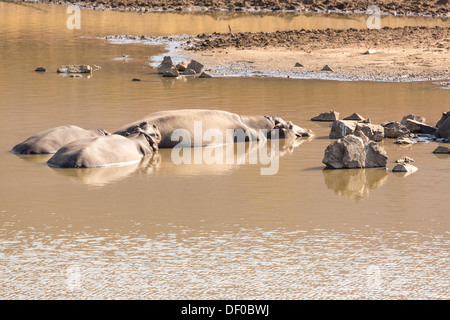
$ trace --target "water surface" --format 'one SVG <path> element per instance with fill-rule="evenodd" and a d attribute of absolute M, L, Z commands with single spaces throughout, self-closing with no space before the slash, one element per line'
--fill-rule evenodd
<path fill-rule="evenodd" d="M 125 33 L 161 35 L 221 31 L 231 22 L 233 28 L 249 31 L 302 27 L 350 27 L 360 23 L 361 17 L 265 15 L 145 14 L 82 10 L 82 29 L 67 30 L 65 6 L 0 4 L 0 208 L 0 297 L 7 299 L 27 298 L 138 299 L 386 299 L 415 299 L 448 298 L 450 287 L 448 191 L 450 186 L 449 156 L 431 154 L 437 143 L 398 146 L 387 140 L 381 143 L 389 154 L 389 169 L 402 155 L 414 158 L 419 171 L 408 176 L 380 169 L 325 171 L 321 162 L 325 148 L 330 142 L 328 124 L 309 122 L 312 116 L 331 109 L 338 110 L 343 118 L 356 111 L 376 123 L 387 120 L 399 120 L 408 113 L 422 114 L 433 125 L 448 106 L 450 91 L 428 82 L 404 83 L 352 82 L 258 78 L 223 78 L 182 80 L 162 79 L 149 67 L 146 58 L 164 53 L 163 47 L 138 45 L 115 45 L 91 37 Z M 50 156 L 18 156 L 8 152 L 12 147 L 37 131 L 65 124 L 74 124 L 86 128 L 103 128 L 110 131 L 155 111 L 180 108 L 220 109 L 242 114 L 279 116 L 316 131 L 316 138 L 304 142 L 281 156 L 278 174 L 270 176 L 260 175 L 261 165 L 176 165 L 171 161 L 170 150 L 161 150 L 155 158 L 127 167 L 87 170 L 56 170 L 45 165 Z M 82 63 L 102 66 L 90 78 L 72 79 L 55 74 L 57 65 Z M 421 21 L 408 18 L 389 18 L 400 24 Z M 48 72 L 41 74 L 33 72 L 37 66 L 47 67 Z M 134 58 L 125 62 L 120 59 L 123 52 Z M 137 76 L 142 82 L 131 82 Z"/>

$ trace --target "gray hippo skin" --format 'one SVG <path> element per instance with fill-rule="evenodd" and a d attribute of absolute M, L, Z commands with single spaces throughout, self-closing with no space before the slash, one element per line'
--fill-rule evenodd
<path fill-rule="evenodd" d="M 103 136 L 87 139 L 76 140 L 62 147 L 53 157 L 48 160 L 47 164 L 52 167 L 57 168 L 93 168 L 128 165 L 139 162 L 143 157 L 150 156 L 158 149 L 158 144 L 160 136 L 156 126 L 143 122 L 132 129 L 126 136 L 116 135 Z"/>
<path fill-rule="evenodd" d="M 39 132 L 28 138 L 21 143 L 16 145 L 11 151 L 16 154 L 50 154 L 55 153 L 63 146 L 73 141 L 77 140 L 109 135 L 111 135 L 103 129 L 93 130 L 88 130 L 72 125 L 62 126 L 53 128 Z"/>
<path fill-rule="evenodd" d="M 258 141 L 270 139 L 270 132 L 273 129 L 279 129 L 279 138 L 293 138 L 313 135 L 312 131 L 301 128 L 280 118 L 273 116 L 241 116 L 237 114 L 219 110 L 187 109 L 181 110 L 173 110 L 157 112 L 149 115 L 139 120 L 124 126 L 116 131 L 115 134 L 124 135 L 131 130 L 139 122 L 146 121 L 157 126 L 162 136 L 159 148 L 172 148 L 176 146 L 180 146 L 179 140 L 172 141 L 172 134 L 177 129 L 182 129 L 186 130 L 190 133 L 191 141 L 187 141 L 182 146 L 199 146 L 194 140 L 194 123 L 201 120 L 202 134 L 207 130 L 211 129 L 220 131 L 224 141 L 242 142 L 234 136 L 229 137 L 230 133 L 235 132 L 241 129 L 245 131 L 247 135 L 244 140 Z M 211 142 L 202 140 L 202 147 L 207 145 Z M 269 134 L 265 134 L 260 130 L 266 130 Z M 231 140 L 226 139 L 227 136 Z"/>

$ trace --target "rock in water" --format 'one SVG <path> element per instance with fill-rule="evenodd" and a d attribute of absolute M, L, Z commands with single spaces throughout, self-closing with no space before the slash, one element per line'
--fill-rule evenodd
<path fill-rule="evenodd" d="M 380 124 L 384 127 L 385 138 L 397 138 L 409 135 L 410 131 L 406 128 L 406 126 L 401 124 L 400 122 L 392 121 L 388 121 Z"/>
<path fill-rule="evenodd" d="M 353 114 L 343 119 L 344 120 L 363 121 L 367 120 L 359 114 L 357 113 L 353 113 Z"/>
<path fill-rule="evenodd" d="M 347 135 L 344 137 L 331 144 L 326 148 L 324 157 L 322 162 L 329 168 L 333 169 L 356 168 L 363 168 L 386 167 L 388 156 L 385 150 L 367 137 L 362 131 L 357 130 L 355 134 Z"/>
<path fill-rule="evenodd" d="M 417 171 L 418 169 L 418 168 L 410 164 L 406 163 L 398 163 L 392 170 L 392 172 L 397 172 L 412 173 Z"/>
<path fill-rule="evenodd" d="M 339 119 L 339 112 L 331 111 L 327 111 L 329 112 L 324 112 L 312 118 L 311 117 L 311 121 L 318 121 L 331 122 L 335 121 Z"/>
<path fill-rule="evenodd" d="M 406 119 L 406 128 L 412 133 L 419 133 L 435 135 L 437 128 L 418 121 L 410 119 Z"/>
<path fill-rule="evenodd" d="M 165 56 L 163 59 L 162 63 L 157 67 L 158 73 L 159 74 L 166 74 L 167 71 L 171 72 L 173 68 L 176 70 L 177 70 L 176 66 L 174 64 L 170 56 Z"/>
<path fill-rule="evenodd" d="M 450 112 L 446 112 L 438 122 L 437 124 L 438 128 L 436 131 L 435 136 L 438 138 L 442 138 L 446 139 L 450 138 Z"/>
<path fill-rule="evenodd" d="M 329 135 L 330 140 L 331 139 L 338 139 L 343 137 L 349 134 L 353 134 L 356 129 L 357 125 L 357 121 L 343 120 L 338 120 L 333 122 Z"/>
<path fill-rule="evenodd" d="M 450 117 L 450 111 L 445 111 L 447 112 L 443 112 L 441 119 L 437 122 L 436 127 L 439 128 L 447 119 L 448 118 Z"/>
<path fill-rule="evenodd" d="M 373 124 L 358 123 L 357 126 L 368 138 L 375 141 L 379 141 L 383 140 L 385 133 L 384 134 L 384 129 L 381 125 Z"/>
<path fill-rule="evenodd" d="M 420 115 L 410 114 L 403 117 L 400 123 L 404 125 L 406 125 L 407 120 L 409 119 L 413 120 L 423 123 L 427 122 L 426 121 L 426 119 Z"/>
<path fill-rule="evenodd" d="M 438 146 L 433 152 L 433 153 L 438 154 L 450 154 L 450 148 L 441 146 Z"/>
<path fill-rule="evenodd" d="M 407 137 L 400 137 L 395 140 L 397 141 L 394 141 L 394 144 L 400 144 L 404 145 L 409 144 L 413 144 L 414 142 L 413 140 Z"/>
<path fill-rule="evenodd" d="M 208 74 L 207 74 L 204 72 L 203 71 L 199 77 L 200 78 L 212 78 L 212 76 Z"/>
<path fill-rule="evenodd" d="M 188 61 L 184 61 L 179 63 L 176 65 L 177 70 L 180 72 L 181 72 L 185 71 L 189 63 Z"/>
<path fill-rule="evenodd" d="M 59 66 L 57 69 L 57 73 L 91 73 L 93 70 L 91 66 L 89 65 L 68 65 L 64 66 Z"/>
<path fill-rule="evenodd" d="M 397 163 L 414 163 L 415 161 L 415 160 L 409 157 L 405 156 L 395 161 Z"/>
<path fill-rule="evenodd" d="M 42 67 L 39 67 L 35 69 L 35 72 L 46 72 L 46 69 Z"/>
<path fill-rule="evenodd" d="M 197 73 L 193 70 L 191 69 L 187 69 L 181 74 L 184 75 L 194 75 Z"/>
<path fill-rule="evenodd" d="M 167 69 L 163 75 L 163 77 L 177 77 L 179 76 L 179 72 L 176 67 L 177 66 L 172 66 L 172 68 L 168 70 Z"/>
<path fill-rule="evenodd" d="M 185 68 L 187 69 L 191 69 L 195 71 L 195 73 L 199 74 L 204 66 L 200 63 L 195 60 L 191 60 L 191 61 L 187 67 Z"/>

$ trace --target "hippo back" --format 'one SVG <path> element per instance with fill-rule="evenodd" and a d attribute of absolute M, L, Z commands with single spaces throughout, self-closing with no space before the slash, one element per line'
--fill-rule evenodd
<path fill-rule="evenodd" d="M 176 129 L 182 129 L 190 134 L 191 140 L 182 146 L 198 146 L 194 138 L 194 133 L 197 134 L 196 129 L 201 128 L 202 140 L 201 146 L 205 146 L 213 142 L 207 139 L 203 139 L 205 131 L 210 130 L 219 130 L 223 138 L 223 142 L 229 141 L 233 141 L 234 136 L 229 136 L 239 129 L 244 130 L 253 141 L 259 138 L 257 132 L 244 123 L 239 115 L 225 111 L 217 110 L 191 109 L 184 109 L 182 110 L 174 110 L 158 112 L 149 115 L 139 120 L 126 125 L 116 131 L 115 134 L 123 135 L 132 130 L 135 126 L 141 122 L 146 121 L 157 126 L 161 134 L 161 140 L 159 144 L 159 148 L 171 148 L 179 145 L 179 140 L 172 141 L 172 135 Z"/>
<path fill-rule="evenodd" d="M 16 145 L 11 151 L 17 154 L 50 154 L 55 153 L 63 146 L 75 140 L 91 138 L 101 136 L 109 135 L 109 133 L 102 129 L 96 130 L 88 130 L 72 125 L 62 126 L 53 128 L 39 132 L 28 138 L 21 143 Z"/>
<path fill-rule="evenodd" d="M 47 163 L 49 166 L 59 168 L 92 168 L 127 165 L 139 162 L 145 156 L 152 155 L 154 150 L 147 140 L 144 135 L 134 134 L 127 137 L 113 134 L 113 135 L 97 137 L 89 139 L 76 140 L 62 147 Z"/>

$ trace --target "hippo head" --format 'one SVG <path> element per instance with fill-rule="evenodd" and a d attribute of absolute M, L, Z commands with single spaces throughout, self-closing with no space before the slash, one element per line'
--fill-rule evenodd
<path fill-rule="evenodd" d="M 150 124 L 146 121 L 135 126 L 128 132 L 126 132 L 126 137 L 139 137 L 143 136 L 148 142 L 154 151 L 158 151 L 158 145 L 161 141 L 161 134 L 156 125 L 152 124 Z"/>
<path fill-rule="evenodd" d="M 279 129 L 279 139 L 288 139 L 305 137 L 309 137 L 313 136 L 313 132 L 308 129 L 304 129 L 294 124 L 290 121 L 286 121 L 281 118 L 274 116 L 264 116 L 272 122 L 274 126 L 273 129 Z"/>

